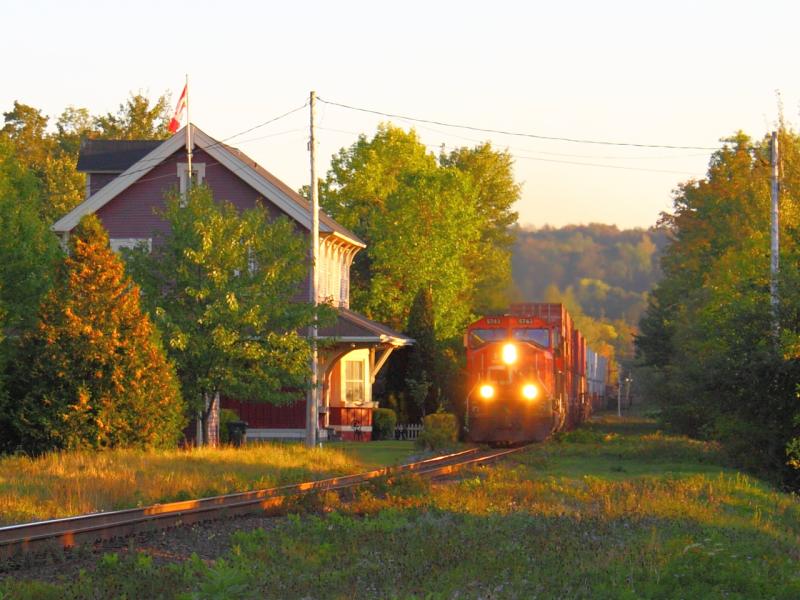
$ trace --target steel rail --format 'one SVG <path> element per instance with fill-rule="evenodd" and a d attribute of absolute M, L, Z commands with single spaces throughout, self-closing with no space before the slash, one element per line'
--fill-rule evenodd
<path fill-rule="evenodd" d="M 482 464 L 520 450 L 521 448 L 490 452 L 479 455 L 478 447 L 405 465 L 381 468 L 362 473 L 192 500 L 164 503 L 138 508 L 96 513 L 8 526 L 0 528 L 0 560 L 20 554 L 55 547 L 68 548 L 84 542 L 92 543 L 145 531 L 156 530 L 254 512 L 277 513 L 289 499 L 314 492 L 344 489 L 356 486 L 380 477 L 416 473 L 427 476 L 444 476 L 466 466 Z"/>

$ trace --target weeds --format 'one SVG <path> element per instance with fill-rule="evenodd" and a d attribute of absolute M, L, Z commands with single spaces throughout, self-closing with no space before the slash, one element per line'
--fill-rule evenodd
<path fill-rule="evenodd" d="M 539 445 L 492 468 L 477 468 L 453 484 L 437 484 L 412 476 L 376 482 L 342 502 L 332 497 L 318 497 L 270 530 L 236 534 L 229 554 L 210 567 L 198 560 L 157 569 L 142 559 L 109 560 L 77 581 L 56 588 L 63 596 L 50 595 L 47 588 L 12 582 L 0 585 L 0 597 L 133 597 L 198 598 L 674 598 L 800 598 L 800 503 L 796 497 L 779 493 L 755 479 L 724 468 L 715 446 L 657 433 L 649 422 L 629 423 L 611 420 L 592 423 L 585 432 L 564 435 L 558 443 Z M 112 596 L 89 595 L 89 588 L 113 592 Z"/>

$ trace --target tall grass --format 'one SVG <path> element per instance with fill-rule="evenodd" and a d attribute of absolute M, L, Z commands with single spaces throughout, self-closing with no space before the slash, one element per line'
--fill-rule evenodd
<path fill-rule="evenodd" d="M 55 452 L 34 458 L 23 456 L 8 456 L 0 459 L 0 525 L 126 508 L 273 486 L 362 470 L 364 465 L 349 454 L 331 449 L 308 449 L 299 444 L 253 444 L 240 449 L 231 448 L 154 451 L 128 450 Z"/>

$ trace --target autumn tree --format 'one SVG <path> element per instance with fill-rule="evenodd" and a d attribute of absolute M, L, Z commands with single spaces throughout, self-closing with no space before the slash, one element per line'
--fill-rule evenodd
<path fill-rule="evenodd" d="M 15 376 L 4 411 L 12 417 L 15 439 L 5 441 L 34 454 L 53 448 L 99 448 L 133 446 L 170 446 L 175 444 L 184 424 L 183 405 L 173 367 L 168 361 L 150 319 L 139 308 L 139 289 L 124 272 L 123 264 L 110 248 L 107 235 L 95 216 L 87 216 L 71 234 L 69 254 L 64 260 L 53 288 L 43 300 L 36 328 L 22 337 L 14 371 Z"/>
<path fill-rule="evenodd" d="M 303 334 L 313 318 L 313 307 L 307 303 L 292 301 L 306 274 L 306 245 L 289 221 L 283 218 L 272 222 L 262 205 L 239 213 L 231 203 L 216 201 L 207 186 L 193 187 L 185 199 L 176 194 L 168 197 L 163 215 L 170 227 L 168 233 L 156 238 L 152 252 L 144 248 L 129 254 L 129 266 L 144 289 L 147 306 L 162 330 L 168 352 L 175 362 L 191 416 L 200 413 L 204 426 L 204 437 L 209 438 L 209 416 L 220 393 L 245 400 L 287 403 L 296 400 L 308 384 L 310 351 Z"/>

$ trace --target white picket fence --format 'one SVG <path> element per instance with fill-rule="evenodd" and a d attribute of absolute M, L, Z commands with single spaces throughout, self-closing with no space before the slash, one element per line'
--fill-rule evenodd
<path fill-rule="evenodd" d="M 396 426 L 395 431 L 395 439 L 402 440 L 400 439 L 412 440 L 416 440 L 423 428 L 422 424 L 401 424 Z"/>

